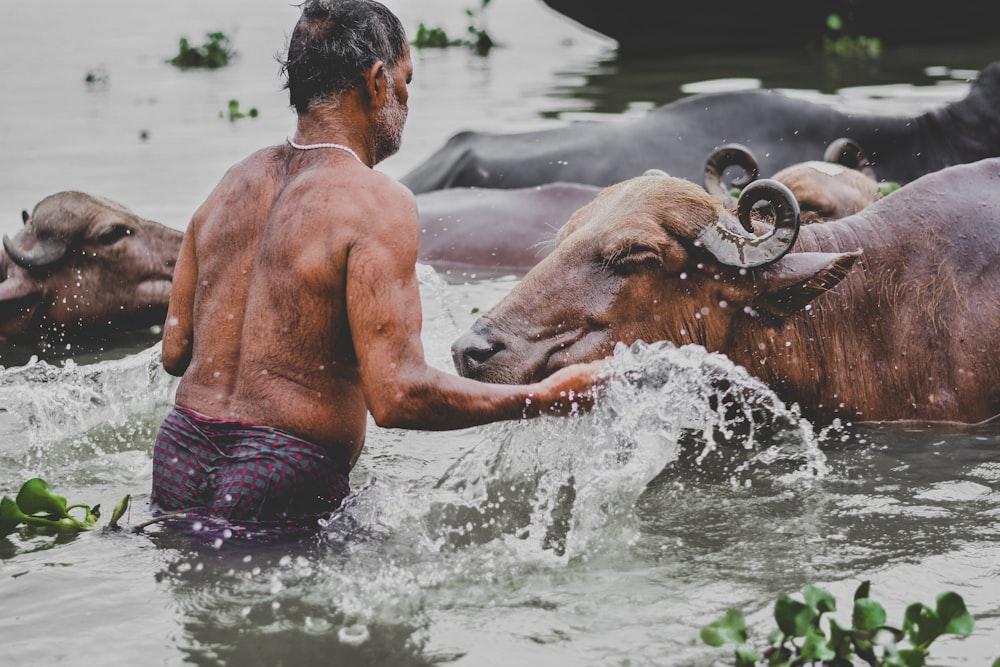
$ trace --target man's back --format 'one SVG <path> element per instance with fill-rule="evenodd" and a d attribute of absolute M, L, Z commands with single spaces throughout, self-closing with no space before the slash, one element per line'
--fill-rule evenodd
<path fill-rule="evenodd" d="M 268 424 L 346 454 L 352 462 L 363 444 L 366 416 L 345 301 L 348 250 L 364 242 L 364 225 L 378 223 L 373 214 L 379 195 L 372 178 L 383 178 L 339 151 L 298 151 L 282 146 L 261 150 L 231 169 L 193 218 L 190 229 L 197 272 L 193 307 L 194 335 L 191 361 L 178 388 L 177 403 L 208 415 Z"/>

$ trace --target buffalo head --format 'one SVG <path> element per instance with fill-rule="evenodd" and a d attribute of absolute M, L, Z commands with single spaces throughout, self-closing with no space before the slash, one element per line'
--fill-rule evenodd
<path fill-rule="evenodd" d="M 118 203 L 79 192 L 59 192 L 40 201 L 30 216 L 23 212 L 24 227 L 13 237 L 4 236 L 0 264 L 0 342 L 31 343 L 42 340 L 66 342 L 100 337 L 116 331 L 138 329 L 163 323 L 169 299 L 172 277 L 183 233 L 140 217 Z"/>
<path fill-rule="evenodd" d="M 757 180 L 743 189 L 735 215 L 704 190 L 687 180 L 649 174 L 611 186 L 575 213 L 559 232 L 556 248 L 505 297 L 452 346 L 453 359 L 460 374 L 489 382 L 518 383 L 537 380 L 564 366 L 610 355 L 618 342 L 670 340 L 678 344 L 697 343 L 717 352 L 728 350 L 740 320 L 765 318 L 802 309 L 809 301 L 838 283 L 852 266 L 857 254 L 809 253 L 788 254 L 798 234 L 799 208 L 788 188 L 772 180 Z M 756 203 L 767 200 L 777 215 L 772 223 L 751 218 Z"/>

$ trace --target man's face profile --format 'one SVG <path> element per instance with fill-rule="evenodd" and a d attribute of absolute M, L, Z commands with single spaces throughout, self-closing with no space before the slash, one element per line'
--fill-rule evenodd
<path fill-rule="evenodd" d="M 406 87 L 410 62 L 407 54 L 394 69 L 392 75 L 386 68 L 386 80 L 388 87 L 386 98 L 386 104 L 378 111 L 374 121 L 374 139 L 375 149 L 374 162 L 378 163 L 396 153 L 401 145 L 403 131 L 408 113 L 408 108 L 404 100 L 407 95 Z"/>

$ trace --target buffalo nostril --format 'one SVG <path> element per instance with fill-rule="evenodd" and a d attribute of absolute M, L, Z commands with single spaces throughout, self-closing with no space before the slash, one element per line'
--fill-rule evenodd
<path fill-rule="evenodd" d="M 453 361 L 459 373 L 464 376 L 469 376 L 485 362 L 505 348 L 503 344 L 497 341 L 492 341 L 479 333 L 469 332 L 458 339 L 452 346 Z"/>

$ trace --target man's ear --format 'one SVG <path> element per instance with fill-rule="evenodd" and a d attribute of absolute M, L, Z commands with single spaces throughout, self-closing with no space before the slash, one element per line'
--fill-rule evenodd
<path fill-rule="evenodd" d="M 371 65 L 365 76 L 366 87 L 369 97 L 374 105 L 378 106 L 384 103 L 388 89 L 385 67 L 385 63 L 379 60 Z"/>

